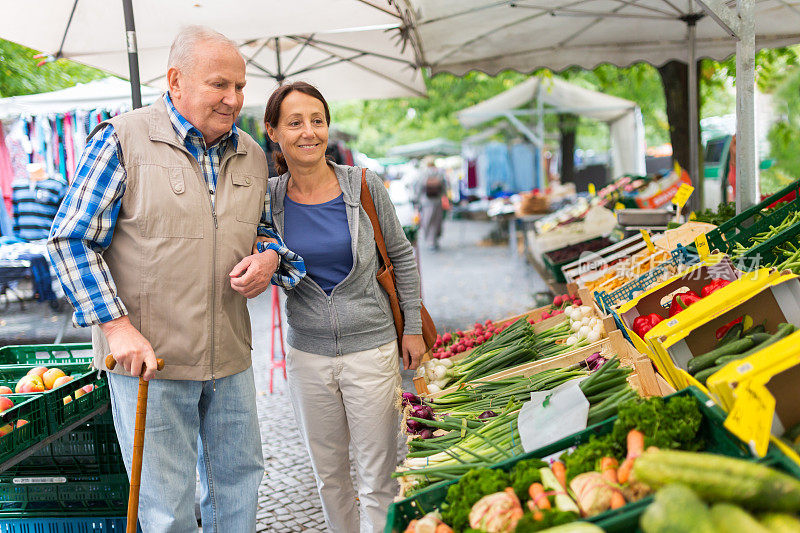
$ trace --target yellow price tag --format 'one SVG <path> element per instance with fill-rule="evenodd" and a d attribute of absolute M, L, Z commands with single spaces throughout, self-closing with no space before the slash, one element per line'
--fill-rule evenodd
<path fill-rule="evenodd" d="M 689 215 L 689 220 L 691 221 L 695 221 L 697 218 L 697 216 L 695 212 L 693 210 Z"/>
<path fill-rule="evenodd" d="M 704 259 L 710 254 L 709 245 L 705 234 L 699 234 L 695 239 L 695 243 L 700 259 Z"/>
<path fill-rule="evenodd" d="M 624 204 L 620 202 L 616 202 L 614 209 L 615 211 L 627 209 L 626 208 Z"/>
<path fill-rule="evenodd" d="M 588 187 L 588 191 L 589 195 L 593 197 L 596 196 L 596 189 L 594 184 L 593 183 L 589 183 L 587 189 Z"/>
<path fill-rule="evenodd" d="M 679 188 L 672 200 L 673 204 L 677 205 L 679 210 L 683 208 L 686 203 L 693 192 L 695 188 L 690 185 L 683 183 Z"/>
<path fill-rule="evenodd" d="M 730 431 L 750 446 L 752 451 L 762 458 L 766 454 L 768 447 L 775 410 L 775 400 L 765 387 L 744 382 L 738 386 L 735 392 L 736 400 L 724 425 Z"/>
<path fill-rule="evenodd" d="M 655 252 L 655 248 L 652 242 L 650 234 L 648 230 L 644 229 L 640 229 L 640 232 L 647 247 L 650 253 L 654 253 Z"/>

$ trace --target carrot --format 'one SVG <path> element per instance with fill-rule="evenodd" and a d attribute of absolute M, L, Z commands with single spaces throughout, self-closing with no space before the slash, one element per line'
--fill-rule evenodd
<path fill-rule="evenodd" d="M 556 478 L 561 485 L 564 490 L 568 489 L 567 488 L 566 472 L 564 463 L 560 461 L 554 461 L 551 465 L 551 469 Z"/>
<path fill-rule="evenodd" d="M 544 510 L 552 509 L 550 503 L 545 493 L 543 485 L 540 483 L 532 483 L 529 488 L 529 494 L 534 504 L 539 508 Z"/>
<path fill-rule="evenodd" d="M 627 483 L 630 477 L 633 467 L 636 458 L 640 456 L 644 450 L 644 434 L 635 429 L 631 429 L 627 436 L 627 455 L 625 460 L 618 470 L 618 479 L 620 483 Z"/>
<path fill-rule="evenodd" d="M 404 532 L 405 533 L 415 533 L 416 529 L 416 525 L 418 521 L 415 519 L 410 521 L 407 527 Z"/>
<path fill-rule="evenodd" d="M 621 492 L 616 486 L 618 485 L 617 471 L 618 461 L 612 457 L 604 457 L 601 461 L 601 472 L 604 479 L 615 488 L 611 501 L 611 509 L 617 509 L 624 506 L 626 503 L 624 497 Z"/>
<path fill-rule="evenodd" d="M 437 526 L 434 533 L 453 533 L 453 529 L 449 526 L 443 522 L 442 522 L 437 525 Z"/>

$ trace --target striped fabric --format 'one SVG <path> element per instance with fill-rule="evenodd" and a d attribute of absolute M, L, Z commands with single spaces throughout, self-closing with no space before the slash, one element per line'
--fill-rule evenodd
<path fill-rule="evenodd" d="M 39 181 L 13 181 L 12 186 L 13 220 L 13 231 L 18 238 L 28 241 L 43 239 L 47 238 L 52 223 L 68 185 L 62 179 L 46 179 Z"/>
<path fill-rule="evenodd" d="M 48 245 L 48 250 L 66 293 L 75 308 L 74 323 L 79 326 L 87 326 L 107 322 L 127 314 L 124 304 L 116 295 L 116 287 L 100 253 L 110 245 L 126 184 L 126 171 L 120 160 L 120 144 L 112 126 L 108 125 L 89 141 L 79 161 L 75 177 L 54 220 Z M 238 132 L 235 127 L 212 147 L 206 147 L 201 135 L 174 107 L 168 94 L 164 95 L 173 127 L 192 155 L 197 159 L 213 198 L 221 158 L 229 144 L 238 142 Z M 276 238 L 280 244 L 269 246 L 281 255 L 281 265 L 271 281 L 287 289 L 293 288 L 306 273 L 302 258 L 287 249 L 278 235 L 272 230 L 267 197 L 258 234 Z"/>

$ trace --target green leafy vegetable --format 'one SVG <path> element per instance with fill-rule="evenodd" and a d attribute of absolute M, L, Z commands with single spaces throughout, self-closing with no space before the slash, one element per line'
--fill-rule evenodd
<path fill-rule="evenodd" d="M 504 490 L 509 484 L 509 477 L 507 473 L 498 469 L 494 470 L 485 468 L 479 468 L 468 471 L 456 484 L 449 486 L 445 504 L 442 509 L 442 519 L 456 531 L 466 530 L 469 526 L 469 513 L 473 505 L 484 496 L 490 494 Z"/>
<path fill-rule="evenodd" d="M 509 476 L 511 485 L 522 502 L 530 499 L 528 491 L 530 485 L 536 482 L 541 482 L 541 475 L 538 469 L 548 466 L 545 462 L 535 458 L 520 461 L 515 465 Z"/>
<path fill-rule="evenodd" d="M 676 396 L 665 402 L 661 397 L 654 397 L 629 403 L 619 408 L 618 417 L 611 434 L 613 439 L 620 447 L 624 447 L 628 432 L 632 429 L 637 429 L 645 435 L 645 447 L 654 446 L 661 448 L 680 449 L 692 451 L 702 449 L 703 445 L 696 437 L 703 417 L 694 398 L 687 396 Z"/>
<path fill-rule="evenodd" d="M 568 481 L 582 473 L 599 470 L 599 462 L 604 457 L 613 457 L 620 459 L 623 455 L 623 449 L 611 433 L 601 436 L 593 435 L 588 442 L 579 446 L 570 454 L 562 457 L 566 468 Z"/>

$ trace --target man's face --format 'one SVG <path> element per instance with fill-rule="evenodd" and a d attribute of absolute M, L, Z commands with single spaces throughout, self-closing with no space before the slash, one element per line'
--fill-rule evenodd
<path fill-rule="evenodd" d="M 238 51 L 230 44 L 213 41 L 201 41 L 196 44 L 193 51 L 193 63 L 185 69 L 170 68 L 168 72 L 170 95 L 177 110 L 182 115 L 201 132 L 207 145 L 212 144 L 230 130 L 243 105 L 243 89 L 245 85 L 245 63 Z"/>

